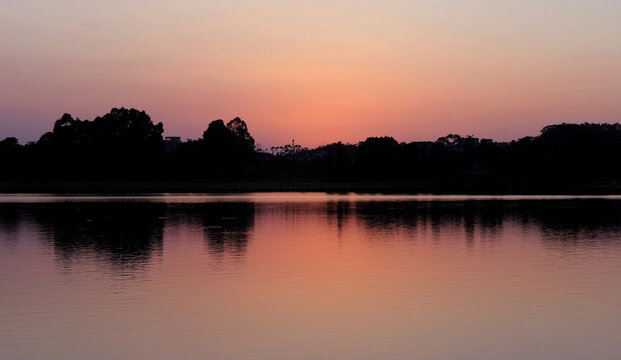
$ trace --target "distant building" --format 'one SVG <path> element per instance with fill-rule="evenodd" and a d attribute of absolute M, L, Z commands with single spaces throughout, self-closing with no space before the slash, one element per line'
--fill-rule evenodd
<path fill-rule="evenodd" d="M 167 136 L 169 137 L 165 137 L 165 139 L 166 151 L 169 152 L 176 149 L 177 148 L 182 144 L 181 137 L 173 136 Z"/>
<path fill-rule="evenodd" d="M 175 145 L 181 144 L 181 137 L 173 136 L 167 136 L 169 137 L 165 137 L 165 142 L 168 144 L 177 144 Z"/>

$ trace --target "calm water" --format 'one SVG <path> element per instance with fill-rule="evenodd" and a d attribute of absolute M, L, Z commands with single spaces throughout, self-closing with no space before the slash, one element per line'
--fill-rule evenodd
<path fill-rule="evenodd" d="M 526 197 L 428 197 L 307 194 L 252 194 L 208 196 L 65 197 L 12 195 L 0 197 L 0 359 L 529 359 L 621 359 L 621 200 L 617 198 Z"/>

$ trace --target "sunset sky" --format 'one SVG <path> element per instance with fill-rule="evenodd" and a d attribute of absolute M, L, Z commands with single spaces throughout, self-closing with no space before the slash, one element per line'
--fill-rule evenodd
<path fill-rule="evenodd" d="M 0 137 L 17 136 L 23 142 L 38 139 L 65 112 L 87 120 L 106 113 L 113 107 L 133 107 L 146 110 L 155 122 L 164 122 L 167 137 L 198 138 L 212 119 L 244 118 L 258 144 L 269 146 L 291 142 L 314 146 L 335 141 L 356 142 L 370 136 L 390 135 L 400 141 L 431 140 L 451 132 L 505 140 L 537 134 L 543 125 L 561 122 L 621 122 L 621 1 L 615 0 L 436 0 L 432 1 L 368 0 L 346 1 L 155 0 L 0 0 Z"/>

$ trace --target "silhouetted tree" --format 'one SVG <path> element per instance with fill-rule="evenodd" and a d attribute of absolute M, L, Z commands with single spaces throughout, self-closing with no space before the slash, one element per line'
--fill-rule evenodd
<path fill-rule="evenodd" d="M 55 122 L 53 131 L 43 135 L 37 143 L 42 178 L 53 180 L 75 180 L 98 179 L 115 180 L 153 177 L 157 174 L 153 171 L 163 155 L 164 145 L 162 123 L 154 124 L 146 113 L 135 109 L 113 108 L 109 113 L 92 121 L 74 119 L 67 113 Z"/>
<path fill-rule="evenodd" d="M 359 173 L 362 178 L 374 180 L 381 180 L 394 179 L 399 166 L 407 166 L 407 164 L 399 164 L 400 154 L 400 145 L 393 137 L 370 137 L 358 145 L 356 152 L 357 166 Z"/>
<path fill-rule="evenodd" d="M 1 141 L 0 142 L 0 150 L 13 150 L 19 148 L 20 146 L 17 138 L 13 137 L 8 137 Z"/>
<path fill-rule="evenodd" d="M 244 170 L 244 166 L 251 162 L 254 157 L 254 139 L 251 137 L 243 120 L 237 118 L 229 122 L 229 126 L 225 126 L 223 121 L 219 119 L 211 122 L 203 134 L 202 140 L 204 145 L 205 159 L 208 170 L 208 177 L 212 179 L 227 179 L 240 178 Z"/>
<path fill-rule="evenodd" d="M 20 145 L 16 138 L 6 138 L 0 142 L 0 181 L 7 182 L 31 181 L 36 182 L 64 181 L 252 181 L 301 182 L 383 182 L 402 181 L 426 184 L 428 191 L 468 191 L 467 186 L 482 184 L 480 177 L 485 176 L 485 187 L 469 189 L 473 191 L 523 192 L 540 191 L 567 191 L 586 184 L 585 190 L 608 185 L 615 186 L 621 179 L 621 124 L 557 124 L 543 128 L 540 135 L 505 143 L 454 134 L 440 137 L 436 141 L 401 143 L 390 137 L 371 137 L 355 146 L 339 142 L 309 149 L 293 144 L 273 148 L 271 153 L 255 151 L 255 142 L 244 120 L 237 117 L 227 123 L 221 120 L 212 121 L 199 140 L 188 140 L 165 151 L 162 123 L 154 124 L 145 112 L 134 109 L 116 108 L 92 121 L 79 119 L 66 114 L 56 121 L 51 131 L 45 134 L 34 144 Z"/>
<path fill-rule="evenodd" d="M 227 123 L 227 128 L 237 135 L 237 137 L 242 140 L 247 147 L 254 149 L 255 145 L 255 141 L 253 137 L 249 133 L 247 125 L 243 120 L 237 117 Z"/>
<path fill-rule="evenodd" d="M 1 141 L 0 142 L 0 181 L 14 181 L 19 179 L 21 174 L 19 173 L 23 172 L 21 168 L 26 161 L 26 156 L 27 152 L 25 148 L 19 144 L 17 138 L 13 137 L 8 137 Z"/>

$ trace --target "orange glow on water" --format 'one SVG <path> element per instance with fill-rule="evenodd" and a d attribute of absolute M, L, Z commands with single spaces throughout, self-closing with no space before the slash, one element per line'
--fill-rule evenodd
<path fill-rule="evenodd" d="M 583 356 L 618 357 L 617 337 L 620 261 L 617 199 L 487 199 L 438 197 L 433 201 L 408 196 L 300 194 L 251 194 L 243 195 L 159 196 L 130 198 L 33 196 L 28 199 L 8 196 L 0 204 L 0 286 L 4 292 L 0 300 L 0 353 L 1 357 L 115 358 L 121 356 L 154 359 L 176 357 L 186 358 L 275 359 L 332 357 L 373 359 L 434 358 L 540 358 L 565 359 L 567 352 Z M 568 224 L 555 213 L 584 215 L 575 223 Z M 103 342 L 108 346 L 94 353 L 92 347 Z M 127 215 L 136 219 L 135 223 L 122 222 Z M 75 208 L 71 219 L 61 214 Z"/>

